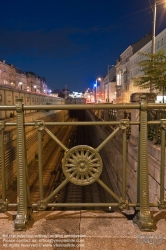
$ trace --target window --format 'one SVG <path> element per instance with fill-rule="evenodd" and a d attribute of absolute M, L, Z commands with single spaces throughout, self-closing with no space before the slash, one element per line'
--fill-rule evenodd
<path fill-rule="evenodd" d="M 11 98 L 12 99 L 10 95 L 8 95 L 7 98 L 7 102 L 11 102 Z"/>
<path fill-rule="evenodd" d="M 121 79 L 119 78 L 121 78 L 119 73 L 118 75 L 117 73 L 117 84 L 118 86 L 121 85 Z"/>
<path fill-rule="evenodd" d="M 159 42 L 158 40 L 157 47 L 158 49 L 159 47 Z"/>

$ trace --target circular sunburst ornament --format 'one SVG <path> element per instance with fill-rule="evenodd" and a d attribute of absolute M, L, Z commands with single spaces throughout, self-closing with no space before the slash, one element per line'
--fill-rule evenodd
<path fill-rule="evenodd" d="M 96 181 L 99 177 L 102 171 L 103 165 L 102 160 L 99 154 L 95 149 L 85 145 L 79 145 L 69 149 L 65 155 L 62 162 L 62 166 L 63 172 L 67 179 L 71 182 L 77 185 L 88 185 Z"/>

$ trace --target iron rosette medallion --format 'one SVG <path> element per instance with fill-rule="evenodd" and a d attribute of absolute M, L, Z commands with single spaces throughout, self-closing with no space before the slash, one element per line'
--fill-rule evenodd
<path fill-rule="evenodd" d="M 71 182 L 77 185 L 82 185 L 80 186 L 88 185 L 96 181 L 100 176 L 102 171 L 103 165 L 102 160 L 98 152 L 93 148 L 89 146 L 85 145 L 79 145 L 70 149 L 66 152 L 62 161 L 62 166 L 63 172 L 66 178 Z"/>

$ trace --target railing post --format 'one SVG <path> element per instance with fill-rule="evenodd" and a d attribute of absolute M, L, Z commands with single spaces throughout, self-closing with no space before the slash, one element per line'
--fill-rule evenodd
<path fill-rule="evenodd" d="M 109 120 L 109 111 L 110 110 L 106 109 L 104 111 L 104 120 L 107 121 Z"/>
<path fill-rule="evenodd" d="M 140 133 L 139 154 L 139 164 L 140 184 L 139 188 L 140 202 L 140 210 L 138 220 L 138 225 L 141 231 L 154 231 L 156 228 L 154 223 L 151 217 L 149 203 L 149 191 L 148 170 L 148 161 L 147 140 L 147 105 L 146 96 L 142 96 L 140 106 Z"/>
<path fill-rule="evenodd" d="M 1 185 L 0 187 L 2 191 L 1 197 L 0 200 L 0 212 L 3 212 L 7 210 L 8 201 L 6 199 L 6 182 L 5 165 L 5 157 L 4 140 L 4 133 L 5 123 L 4 121 L 0 121 L 0 153 L 1 157 L 0 168 L 0 181 Z"/>
<path fill-rule="evenodd" d="M 127 129 L 129 126 L 129 120 L 127 119 L 121 119 L 120 121 L 120 125 L 119 125 L 122 130 L 122 141 L 123 139 L 122 148 L 123 146 L 122 151 L 123 158 L 122 167 L 122 198 L 125 202 L 126 198 L 126 169 L 127 153 L 127 140 L 126 133 Z"/>
<path fill-rule="evenodd" d="M 101 109 L 98 110 L 98 116 L 100 120 L 101 118 Z"/>
<path fill-rule="evenodd" d="M 42 132 L 44 129 L 44 121 L 36 120 L 35 123 L 35 125 L 38 130 L 38 160 L 39 176 L 39 185 L 40 197 L 40 201 L 43 200 L 43 183 L 42 168 Z"/>
<path fill-rule="evenodd" d="M 27 215 L 27 190 L 26 161 L 27 163 L 26 156 L 26 148 L 25 135 L 24 118 L 23 103 L 23 99 L 19 97 L 16 101 L 16 107 L 17 127 L 17 214 L 14 224 L 15 222 L 15 229 L 18 230 L 23 230 L 25 229 L 27 220 L 28 220 Z"/>
<path fill-rule="evenodd" d="M 166 127 L 166 119 L 161 119 L 161 158 L 160 175 L 160 194 L 159 209 L 166 209 L 166 199 L 164 199 L 164 188 L 165 172 L 165 143 Z"/>

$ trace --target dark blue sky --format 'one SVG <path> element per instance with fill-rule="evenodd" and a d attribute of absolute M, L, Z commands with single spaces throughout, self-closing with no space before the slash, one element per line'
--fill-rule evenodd
<path fill-rule="evenodd" d="M 42 77 L 46 77 L 48 86 L 52 89 L 60 89 L 65 88 L 65 83 L 70 91 L 85 91 L 86 88 L 91 87 L 97 77 L 104 76 L 107 72 L 107 65 L 115 64 L 120 54 L 131 44 L 137 41 L 147 34 L 152 28 L 153 13 L 150 6 L 153 0 L 118 0 L 114 1 L 108 0 L 86 0 L 82 1 L 76 0 L 31 0 L 27 1 L 19 0 L 7 0 L 1 2 L 0 9 L 0 59 L 12 64 L 25 71 L 32 71 Z M 164 17 L 163 4 L 157 7 L 157 33 L 166 28 L 166 17 Z"/>

